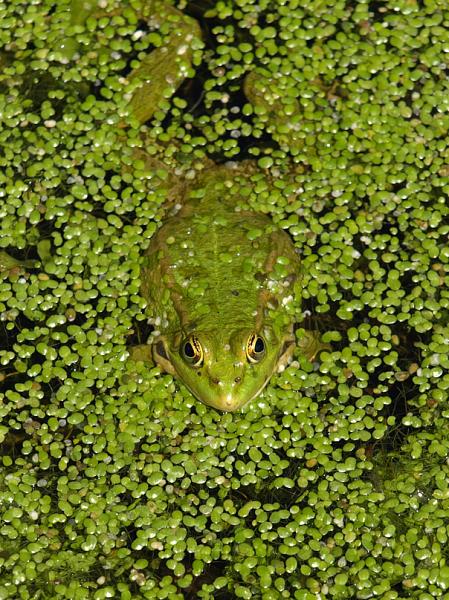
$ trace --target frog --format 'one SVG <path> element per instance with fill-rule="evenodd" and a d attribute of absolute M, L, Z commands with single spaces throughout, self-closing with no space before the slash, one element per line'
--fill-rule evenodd
<path fill-rule="evenodd" d="M 175 208 L 152 237 L 142 260 L 141 277 L 141 295 L 147 303 L 146 314 L 154 329 L 145 346 L 132 349 L 131 357 L 153 363 L 182 382 L 194 397 L 204 404 L 220 411 L 235 412 L 259 396 L 275 373 L 282 371 L 291 360 L 295 350 L 294 316 L 300 311 L 301 263 L 299 251 L 287 232 L 277 226 L 269 216 L 242 205 L 242 186 L 235 181 L 248 182 L 255 167 L 252 160 L 220 164 L 208 159 L 179 185 L 169 173 Z M 141 125 L 151 121 L 154 114 L 194 70 L 204 46 L 198 22 L 163 0 L 148 0 L 139 10 L 138 20 L 146 20 L 150 29 L 165 29 L 165 42 L 141 58 L 140 64 L 126 78 L 132 90 L 129 94 L 129 114 Z M 249 72 L 244 82 L 244 93 L 250 102 L 264 111 L 275 125 L 270 132 L 274 136 L 278 131 L 280 146 L 289 136 L 289 121 L 277 114 L 276 103 L 266 99 L 264 83 L 255 72 Z M 137 157 L 156 169 L 161 166 L 154 157 L 146 160 L 136 148 Z M 94 3 L 82 4 L 86 13 L 93 14 L 97 9 Z M 76 40 L 60 49 L 66 54 L 74 52 Z"/>
<path fill-rule="evenodd" d="M 142 260 L 141 275 L 141 296 L 146 300 L 148 320 L 154 329 L 144 350 L 134 349 L 133 356 L 153 363 L 182 382 L 194 397 L 205 405 L 224 412 L 236 412 L 260 395 L 274 374 L 283 370 L 291 361 L 295 349 L 294 318 L 300 309 L 301 283 L 301 263 L 299 251 L 287 232 L 277 226 L 270 217 L 245 206 L 242 190 L 256 168 L 252 160 L 219 164 L 206 159 L 189 179 L 175 185 L 174 208 L 152 237 Z M 201 47 L 201 33 L 197 22 L 166 3 L 153 2 L 149 15 L 154 25 L 154 13 L 176 24 L 164 47 L 153 50 L 129 76 L 129 81 L 137 83 L 129 104 L 130 113 L 142 124 L 151 119 L 160 99 L 167 96 L 166 85 L 169 81 L 173 92 L 183 80 L 179 73 L 188 72 L 194 59 L 194 49 Z M 266 99 L 257 76 L 250 72 L 244 84 L 245 94 L 249 100 L 266 109 Z"/>

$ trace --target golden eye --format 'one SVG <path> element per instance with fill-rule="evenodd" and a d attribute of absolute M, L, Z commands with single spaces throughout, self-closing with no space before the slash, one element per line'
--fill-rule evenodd
<path fill-rule="evenodd" d="M 181 352 L 182 356 L 187 363 L 194 367 L 200 367 L 203 361 L 203 350 L 201 345 L 197 337 L 192 334 L 188 339 L 184 341 L 182 345 Z"/>
<path fill-rule="evenodd" d="M 248 361 L 252 363 L 256 363 L 260 361 L 264 357 L 265 353 L 265 343 L 262 337 L 255 334 L 251 334 L 248 339 L 247 344 L 246 350 L 246 354 Z"/>

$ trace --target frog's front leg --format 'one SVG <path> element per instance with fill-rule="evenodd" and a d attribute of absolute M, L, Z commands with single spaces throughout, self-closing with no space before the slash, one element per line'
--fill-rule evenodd
<path fill-rule="evenodd" d="M 293 356 L 295 348 L 296 342 L 293 332 L 291 332 L 285 337 L 282 348 L 281 354 L 278 361 L 276 369 L 278 373 L 282 372 L 290 362 Z"/>

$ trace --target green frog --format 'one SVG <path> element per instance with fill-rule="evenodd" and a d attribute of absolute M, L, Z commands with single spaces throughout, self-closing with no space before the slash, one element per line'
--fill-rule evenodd
<path fill-rule="evenodd" d="M 147 301 L 150 321 L 155 328 L 150 340 L 153 360 L 164 370 L 178 377 L 196 398 L 208 405 L 223 411 L 235 411 L 260 394 L 274 373 L 283 369 L 292 356 L 295 346 L 293 323 L 295 311 L 299 308 L 300 286 L 300 259 L 292 241 L 286 232 L 277 228 L 269 217 L 242 207 L 236 181 L 255 171 L 249 160 L 236 165 L 216 165 L 211 161 L 186 183 L 176 186 L 175 201 L 181 208 L 164 223 L 152 238 L 143 262 L 141 293 Z M 128 79 L 136 84 L 130 103 L 131 114 L 142 124 L 151 119 L 154 113 L 175 90 L 198 62 L 202 46 L 201 33 L 197 22 L 161 0 L 148 0 L 139 19 L 146 19 L 152 28 L 165 27 L 165 43 L 148 54 Z M 255 73 L 250 73 L 245 80 L 244 90 L 248 100 L 268 114 L 271 123 L 278 121 L 278 130 L 288 136 L 289 123 L 276 115 L 276 103 L 266 101 L 263 84 Z M 146 356 L 142 352 L 132 353 L 134 357 Z M 74 51 L 69 44 L 64 51 Z"/>
<path fill-rule="evenodd" d="M 269 217 L 241 207 L 236 179 L 244 180 L 255 169 L 249 160 L 236 165 L 216 165 L 211 162 L 186 185 L 178 187 L 176 201 L 181 208 L 164 223 L 152 238 L 143 262 L 141 294 L 147 300 L 150 320 L 155 329 L 151 337 L 152 358 L 163 370 L 178 377 L 196 398 L 208 405 L 223 411 L 235 411 L 260 394 L 274 373 L 284 368 L 292 356 L 295 346 L 293 329 L 294 303 L 297 311 L 300 292 L 300 259 L 291 238 L 284 231 L 277 228 Z M 158 103 L 167 81 L 171 82 L 173 92 L 180 83 L 179 73 L 191 69 L 195 49 L 201 46 L 199 28 L 195 21 L 163 3 L 157 3 L 159 18 L 167 9 L 166 18 L 176 24 L 165 46 L 152 52 L 131 76 L 142 81 L 131 99 L 131 110 L 141 123 L 150 119 Z M 245 93 L 250 100 L 260 105 L 265 101 L 257 80 L 252 73 L 245 83 Z"/>

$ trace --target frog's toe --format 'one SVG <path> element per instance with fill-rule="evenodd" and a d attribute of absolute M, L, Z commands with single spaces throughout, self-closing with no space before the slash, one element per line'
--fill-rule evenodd
<path fill-rule="evenodd" d="M 147 344 L 142 344 L 131 347 L 129 350 L 129 359 L 135 362 L 141 361 L 149 364 L 154 365 L 154 363 L 151 346 Z"/>

